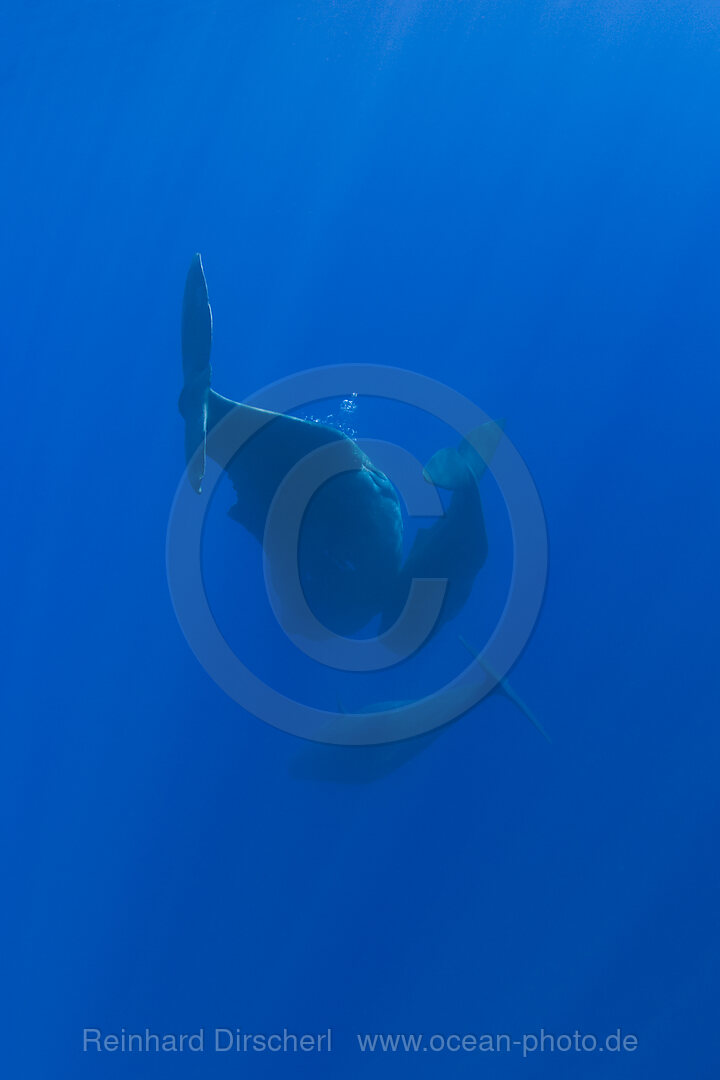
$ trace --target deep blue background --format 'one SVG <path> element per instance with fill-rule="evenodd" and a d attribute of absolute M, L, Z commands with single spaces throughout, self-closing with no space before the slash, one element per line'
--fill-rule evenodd
<path fill-rule="evenodd" d="M 464 0 L 122 3 L 30 2 L 4 14 L 1 60 L 4 504 L 4 781 L 11 844 L 6 877 L 7 1075 L 27 1077 L 324 1076 L 717 1076 L 717 436 L 720 18 L 715 2 Z M 178 322 L 184 274 L 193 251 L 203 251 L 215 306 L 217 388 L 233 397 L 312 364 L 373 360 L 436 375 L 500 417 L 533 472 L 547 512 L 552 560 L 544 615 L 512 678 L 553 735 L 550 746 L 504 701 L 494 697 L 399 769 L 364 783 L 300 778 L 293 764 L 307 750 L 226 700 L 193 658 L 173 616 L 164 571 L 165 527 L 182 464 Z M 82 1027 L 141 1029 L 237 1027 L 250 1031 L 335 1029 L 333 1056 L 80 1054 Z M 635 1032 L 640 1049 L 628 1055 L 359 1055 L 354 1032 L 522 1032 Z M 251 662 L 272 671 L 273 641 L 254 548 L 219 512 L 213 539 L 229 589 L 248 581 L 236 627 Z M 422 418 L 405 415 L 396 438 L 419 454 L 434 449 Z M 454 628 L 470 635 L 483 610 L 481 587 Z M 374 436 L 373 408 L 360 402 L 356 426 Z M 438 672 L 455 638 L 438 642 Z"/>

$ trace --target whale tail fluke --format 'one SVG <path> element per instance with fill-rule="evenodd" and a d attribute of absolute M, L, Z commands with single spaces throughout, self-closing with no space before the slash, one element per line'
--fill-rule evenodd
<path fill-rule="evenodd" d="M 194 256 L 187 275 L 183 301 L 181 334 L 184 383 L 179 402 L 179 409 L 185 421 L 185 453 L 189 479 L 195 491 L 200 492 L 205 471 L 207 447 L 208 407 L 211 377 L 210 356 L 212 337 L 212 316 L 201 257 L 199 253 Z"/>
<path fill-rule="evenodd" d="M 476 480 L 480 480 L 493 457 L 503 436 L 507 420 L 503 418 L 496 421 L 490 421 L 482 424 L 466 435 L 458 447 L 458 452 L 474 473 Z"/>
<path fill-rule="evenodd" d="M 479 481 L 491 460 L 504 433 L 505 419 L 486 422 L 473 430 L 463 439 L 457 448 L 444 448 L 435 453 L 423 470 L 425 480 L 447 490 L 457 490 L 474 481 Z"/>

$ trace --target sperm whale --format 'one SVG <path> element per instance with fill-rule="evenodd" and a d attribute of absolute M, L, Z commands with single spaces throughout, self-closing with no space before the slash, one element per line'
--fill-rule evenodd
<path fill-rule="evenodd" d="M 313 614 L 331 633 L 354 635 L 378 615 L 384 628 L 390 627 L 403 609 L 413 578 L 444 578 L 448 585 L 434 631 L 460 612 L 485 561 L 488 544 L 478 483 L 502 436 L 502 425 L 491 422 L 473 430 L 456 447 L 439 450 L 423 470 L 427 482 L 452 492 L 448 508 L 429 529 L 420 529 L 407 556 L 403 561 L 403 518 L 398 494 L 392 482 L 345 432 L 316 422 L 266 410 L 220 396 L 211 385 L 212 314 L 201 255 L 194 256 L 186 280 L 182 311 L 182 351 L 184 383 L 178 405 L 185 422 L 185 451 L 189 482 L 200 492 L 208 455 L 221 464 L 232 481 L 238 499 L 230 515 L 262 544 L 270 506 L 281 484 L 298 464 L 315 451 L 328 447 L 333 453 L 333 475 L 314 492 L 303 515 L 298 544 L 298 571 L 305 599 Z"/>

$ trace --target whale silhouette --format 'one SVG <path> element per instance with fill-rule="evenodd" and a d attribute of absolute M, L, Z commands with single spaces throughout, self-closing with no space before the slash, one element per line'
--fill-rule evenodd
<path fill-rule="evenodd" d="M 452 492 L 448 508 L 429 529 L 419 529 L 407 559 L 403 562 L 403 518 L 397 491 L 389 479 L 346 433 L 329 426 L 236 402 L 219 395 L 211 386 L 212 316 L 201 255 L 195 254 L 187 276 L 182 309 L 182 349 L 184 384 L 178 405 L 185 422 L 185 450 L 189 482 L 200 492 L 208 455 L 220 464 L 231 479 L 238 499 L 229 514 L 263 544 L 268 513 L 278 489 L 293 468 L 315 451 L 325 448 L 332 452 L 333 474 L 309 499 L 299 532 L 297 565 L 304 598 L 313 614 L 329 631 L 346 636 L 357 633 L 378 615 L 383 629 L 392 625 L 405 605 L 413 578 L 444 578 L 448 587 L 432 633 L 460 612 L 487 557 L 487 539 L 478 483 L 502 436 L 502 423 L 486 423 L 467 435 L 457 448 L 442 448 L 428 463 L 423 473 L 428 482 Z"/>
<path fill-rule="evenodd" d="M 454 724 L 483 705 L 487 700 L 466 708 L 459 694 L 457 715 L 448 723 L 417 736 L 392 743 L 361 745 L 324 744 L 320 742 L 305 743 L 289 763 L 289 775 L 297 780 L 328 781 L 346 784 L 362 784 L 381 779 L 394 772 L 425 751 Z M 536 716 L 513 689 L 505 677 L 499 678 L 489 667 L 480 653 L 461 635 L 458 640 L 494 684 L 490 693 L 508 699 L 550 744 L 551 738 Z M 366 716 L 370 722 L 374 714 L 390 711 L 412 703 L 406 699 L 378 702 L 356 708 L 353 722 L 356 727 L 362 723 L 361 717 Z M 339 712 L 344 711 L 338 701 Z"/>

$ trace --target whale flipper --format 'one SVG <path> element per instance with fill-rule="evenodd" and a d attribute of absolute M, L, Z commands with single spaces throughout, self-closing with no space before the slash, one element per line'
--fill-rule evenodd
<path fill-rule="evenodd" d="M 548 743 L 552 742 L 550 737 L 534 714 L 526 704 L 514 691 L 505 677 L 500 678 L 489 666 L 478 651 L 470 645 L 463 636 L 459 636 L 459 641 L 463 646 L 480 664 L 485 671 L 495 682 L 494 691 L 504 696 L 516 706 L 535 727 Z"/>
<path fill-rule="evenodd" d="M 185 421 L 185 454 L 189 479 L 195 491 L 200 492 L 205 470 L 207 449 L 208 405 L 211 378 L 210 355 L 212 336 L 212 316 L 205 277 L 200 254 L 195 254 L 188 272 L 183 299 L 181 333 L 184 383 L 179 402 L 179 409 Z"/>

